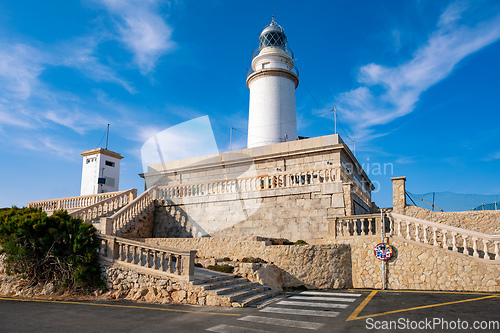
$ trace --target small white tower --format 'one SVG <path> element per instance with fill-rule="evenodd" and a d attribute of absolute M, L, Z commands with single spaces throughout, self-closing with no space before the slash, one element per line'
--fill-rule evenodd
<path fill-rule="evenodd" d="M 98 148 L 83 152 L 81 155 L 83 156 L 83 161 L 81 187 L 81 191 L 80 195 L 88 195 L 118 191 L 119 189 L 120 160 L 124 157 L 117 153 L 103 148 Z"/>
<path fill-rule="evenodd" d="M 249 148 L 267 145 L 287 141 L 296 140 L 297 136 L 295 90 L 299 83 L 298 72 L 294 66 L 293 53 L 287 46 L 287 39 L 282 27 L 273 20 L 270 25 L 263 30 L 259 38 L 259 48 L 253 53 L 252 66 L 247 78 L 247 86 L 250 91 L 249 120 L 247 146 Z"/>

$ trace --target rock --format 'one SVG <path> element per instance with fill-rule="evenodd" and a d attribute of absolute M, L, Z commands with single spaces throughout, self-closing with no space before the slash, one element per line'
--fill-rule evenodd
<path fill-rule="evenodd" d="M 45 285 L 42 290 L 42 294 L 46 296 L 49 296 L 51 294 L 55 291 L 55 287 L 53 283 L 52 282 L 45 284 Z"/>

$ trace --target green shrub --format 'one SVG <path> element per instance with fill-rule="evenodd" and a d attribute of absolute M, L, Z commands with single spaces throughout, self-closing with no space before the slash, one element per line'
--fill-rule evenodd
<path fill-rule="evenodd" d="M 15 207 L 0 212 L 0 245 L 6 256 L 5 262 L 7 274 L 19 274 L 28 280 L 32 285 L 42 282 L 53 282 L 62 286 L 75 287 L 89 287 L 104 286 L 100 276 L 100 267 L 97 259 L 97 250 L 99 246 L 99 240 L 95 233 L 96 229 L 90 224 L 85 224 L 82 220 L 73 218 L 65 211 L 57 211 L 49 217 L 41 209 L 31 208 L 20 208 Z"/>
<path fill-rule="evenodd" d="M 227 273 L 233 273 L 234 269 L 234 267 L 226 264 L 224 265 L 211 265 L 207 266 L 207 269 L 220 272 Z"/>
<path fill-rule="evenodd" d="M 308 245 L 308 243 L 303 240 L 298 240 L 293 244 L 296 245 Z"/>
<path fill-rule="evenodd" d="M 248 257 L 246 257 L 242 259 L 241 262 L 246 263 L 262 263 L 266 264 L 268 262 L 260 258 Z"/>
<path fill-rule="evenodd" d="M 223 260 L 224 262 L 228 262 L 232 260 L 228 257 L 224 257 Z"/>

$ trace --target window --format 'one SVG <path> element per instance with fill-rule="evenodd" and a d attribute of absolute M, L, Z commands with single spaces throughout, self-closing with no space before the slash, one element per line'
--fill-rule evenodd
<path fill-rule="evenodd" d="M 114 167 L 115 166 L 115 162 L 113 162 L 106 160 L 105 163 L 106 166 Z"/>

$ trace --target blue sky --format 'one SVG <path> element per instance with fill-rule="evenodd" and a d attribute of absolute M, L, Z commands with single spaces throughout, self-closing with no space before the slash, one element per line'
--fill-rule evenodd
<path fill-rule="evenodd" d="M 143 188 L 145 183 L 138 175 L 142 170 L 140 152 L 142 144 L 155 133 L 193 118 L 209 115 L 220 151 L 229 150 L 229 127 L 239 128 L 233 134 L 233 148 L 245 148 L 249 93 L 245 81 L 253 50 L 258 47 L 258 36 L 273 15 L 284 28 L 300 71 L 300 83 L 296 93 L 299 135 L 314 137 L 333 133 L 333 117 L 330 111 L 336 105 L 340 121 L 339 133 L 350 146 L 356 141 L 356 155 L 378 187 L 372 198 L 381 206 L 392 206 L 391 176 L 407 175 L 407 189 L 414 193 L 441 191 L 484 194 L 500 194 L 500 101 L 499 97 L 500 57 L 500 3 L 496 1 L 222 1 L 197 0 L 175 1 L 144 0 L 0 1 L 0 206 L 23 205 L 29 201 L 80 195 L 81 152 L 104 145 L 103 137 L 107 124 L 112 124 L 108 148 L 123 154 L 120 189 Z"/>

